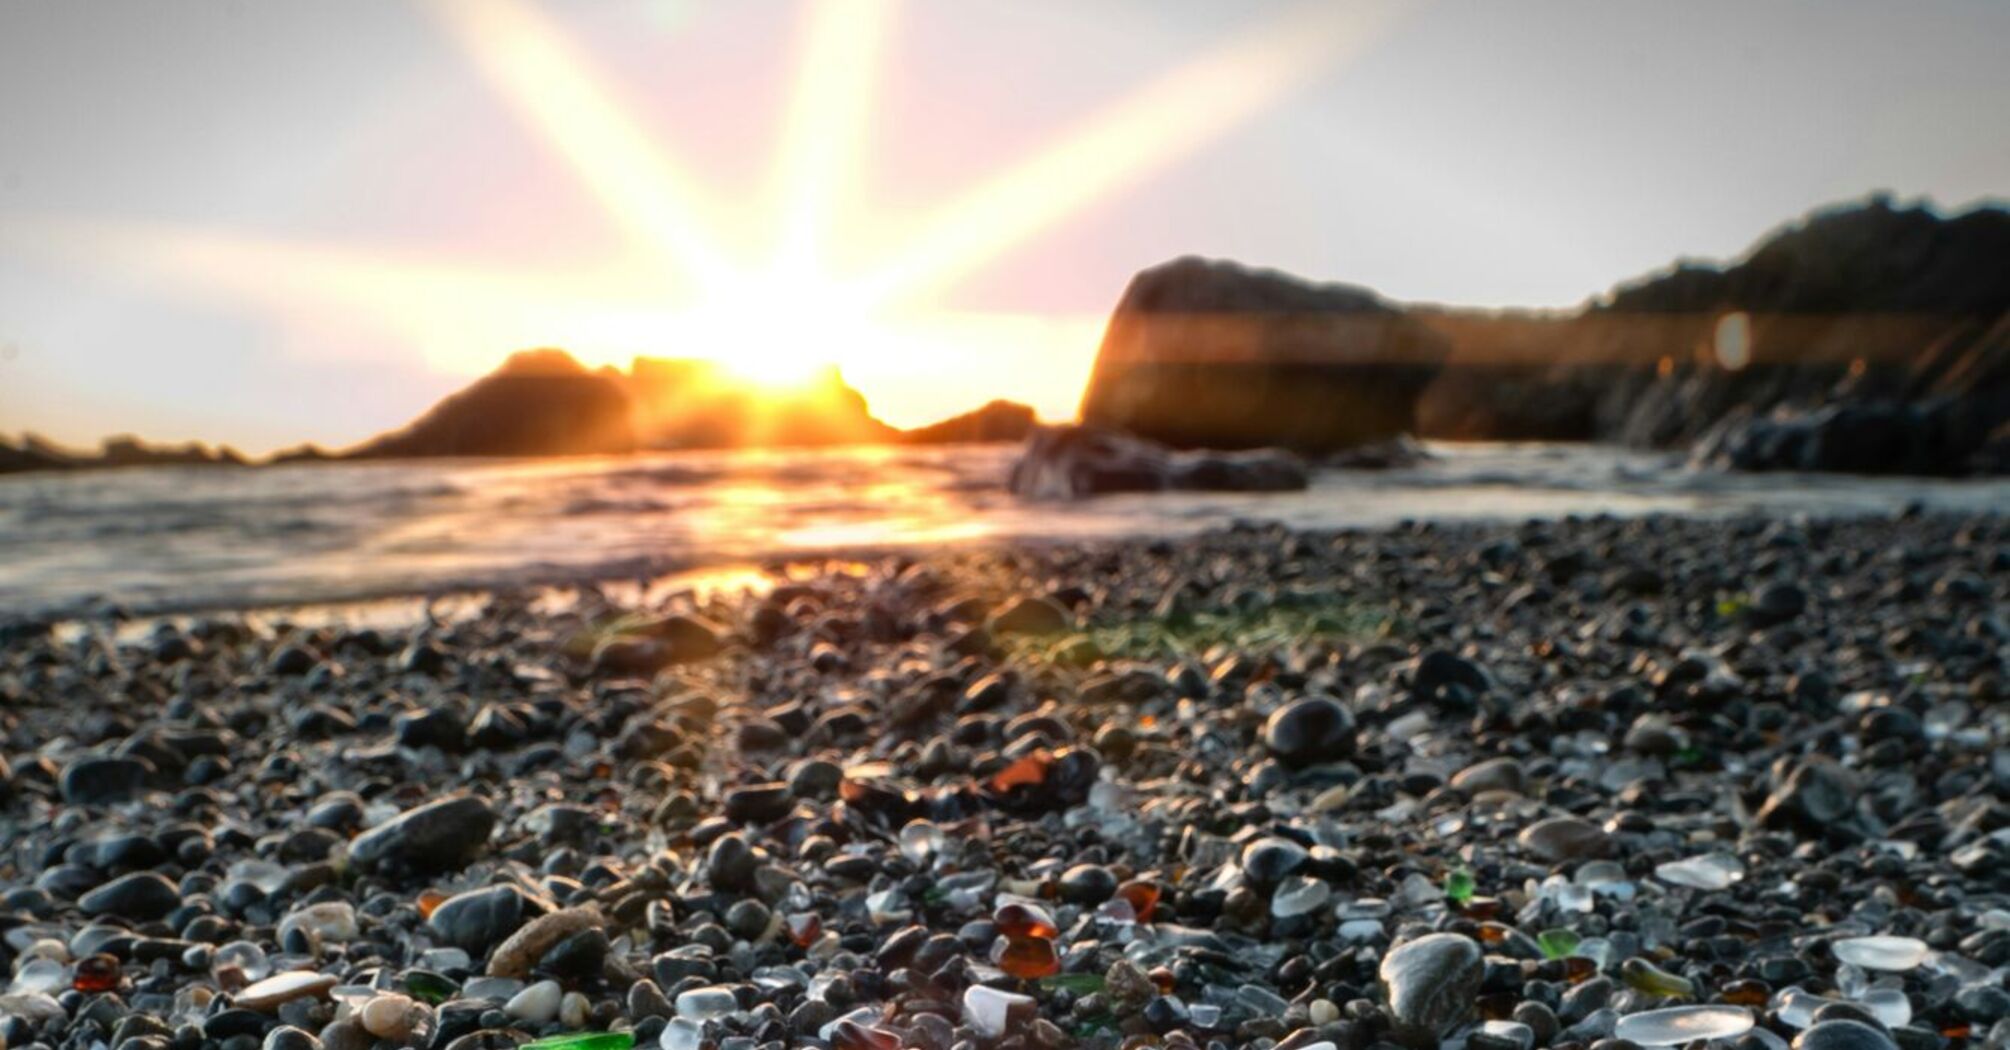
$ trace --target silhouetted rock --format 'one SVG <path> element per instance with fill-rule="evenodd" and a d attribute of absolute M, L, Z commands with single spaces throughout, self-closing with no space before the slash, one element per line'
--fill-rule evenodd
<path fill-rule="evenodd" d="M 1035 411 L 1029 406 L 1001 399 L 992 401 L 977 409 L 930 425 L 905 431 L 900 436 L 900 442 L 908 444 L 928 444 L 1023 441 L 1037 426 Z"/>
<path fill-rule="evenodd" d="M 1745 469 L 1805 469 L 1870 473 L 1953 473 L 1990 469 L 1989 436 L 2010 420 L 2010 212 L 1987 207 L 1946 218 L 1922 207 L 1897 208 L 1881 196 L 1861 205 L 1824 209 L 1763 239 L 1740 262 L 1722 269 L 1689 264 L 1615 290 L 1604 303 L 1570 315 L 1491 314 L 1427 309 L 1416 315 L 1453 343 L 1452 360 L 1418 405 L 1423 434 L 1455 438 L 1593 440 L 1656 448 L 1697 444 L 1698 459 Z"/>
<path fill-rule="evenodd" d="M 1333 452 L 1415 430 L 1415 403 L 1448 352 L 1445 340 L 1369 291 L 1351 286 L 1314 284 L 1277 272 L 1188 257 L 1144 271 L 1133 279 L 1116 308 L 1097 358 L 1081 410 L 1085 424 L 1121 429 L 1174 447 L 1236 449 L 1277 446 L 1310 453 Z"/>
<path fill-rule="evenodd" d="M 27 471 L 170 465 L 221 466 L 244 466 L 249 462 L 242 454 L 227 446 L 214 448 L 195 442 L 178 445 L 152 445 L 130 435 L 108 437 L 96 453 L 69 451 L 35 434 L 27 434 L 17 446 L 0 438 L 0 474 Z"/>
<path fill-rule="evenodd" d="M 546 349 L 516 353 L 496 371 L 446 399 L 401 430 L 381 436 L 346 454 L 345 458 L 400 458 L 430 456 L 535 456 L 627 453 L 637 448 L 630 401 L 620 379 L 589 372 L 563 351 Z"/>
<path fill-rule="evenodd" d="M 1011 492 L 1029 499 L 1072 499 L 1101 494 L 1178 490 L 1262 492 L 1305 489 L 1309 479 L 1305 462 L 1292 453 L 1278 449 L 1217 452 L 1178 451 L 1123 433 L 1090 426 L 1039 427 L 1032 433 L 1009 475 Z"/>

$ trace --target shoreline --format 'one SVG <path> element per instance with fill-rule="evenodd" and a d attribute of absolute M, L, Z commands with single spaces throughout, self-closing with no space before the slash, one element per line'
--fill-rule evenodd
<path fill-rule="evenodd" d="M 132 637 L 26 639 L 0 648 L 0 698 L 11 719 L 0 777 L 0 837 L 13 844 L 7 905 L 63 950 L 0 1004 L 6 1046 L 71 1045 L 81 1028 L 145 1025 L 152 1050 L 297 1045 L 492 1050 L 565 1033 L 608 1031 L 613 1046 L 1060 1047 L 1389 1047 L 1461 1038 L 1474 1050 L 1567 1050 L 1706 1025 L 1744 1050 L 1870 1030 L 1852 1050 L 1909 1050 L 2000 1041 L 2010 1017 L 1986 954 L 2010 924 L 2010 834 L 1996 824 L 2010 787 L 2002 609 L 2010 605 L 2010 516 L 1908 513 L 1840 519 L 1613 517 L 1317 531 L 1251 524 L 1191 536 L 889 553 L 803 568 L 764 593 L 672 590 L 541 607 L 515 594 L 476 603 L 468 617 L 400 626 L 256 624 L 223 616 Z M 1859 965 L 1893 979 L 1870 997 Z"/>
<path fill-rule="evenodd" d="M 1567 524 L 1584 516 L 1568 513 L 1551 516 L 1486 516 L 1418 519 L 1340 527 L 1301 526 L 1255 515 L 1229 523 L 1182 531 L 1124 531 L 1087 535 L 977 535 L 948 539 L 789 548 L 758 557 L 734 552 L 714 560 L 665 558 L 660 563 L 518 573 L 511 579 L 468 579 L 423 588 L 362 591 L 312 597 L 129 606 L 108 599 L 109 608 L 57 610 L 10 620 L 0 616 L 0 632 L 38 625 L 72 633 L 95 623 L 114 622 L 123 635 L 159 624 L 218 617 L 252 617 L 304 626 L 338 626 L 351 623 L 407 628 L 427 621 L 434 606 L 451 607 L 463 615 L 490 599 L 505 598 L 546 605 L 567 602 L 566 592 L 598 591 L 628 602 L 647 594 L 688 591 L 704 596 L 747 588 L 757 597 L 789 570 L 835 563 L 859 563 L 883 558 L 923 556 L 933 551 L 1046 550 L 1071 547 L 1173 542 L 1206 542 L 1211 535 L 1244 527 L 1279 528 L 1295 534 L 1336 535 L 1387 534 L 1415 528 L 1483 530 L 1538 523 Z M 1619 521 L 1760 522 L 1803 519 L 1821 524 L 1922 514 L 1941 517 L 2006 516 L 1967 508 L 1912 505 L 1897 508 L 1869 507 L 1780 516 L 1746 506 L 1671 510 L 1657 507 L 1595 516 Z"/>

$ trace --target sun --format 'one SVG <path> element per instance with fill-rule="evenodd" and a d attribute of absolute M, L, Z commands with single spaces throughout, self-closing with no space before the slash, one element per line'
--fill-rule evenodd
<path fill-rule="evenodd" d="M 840 369 L 905 380 L 916 375 L 961 378 L 943 351 L 965 334 L 965 359 L 996 358 L 997 334 L 1016 330 L 1007 316 L 945 310 L 930 299 L 1056 224 L 1184 157 L 1369 46 L 1418 0 L 1307 0 L 1262 20 L 1057 132 L 1051 143 L 925 214 L 913 239 L 859 273 L 834 274 L 829 265 L 832 231 L 873 220 L 857 214 L 875 84 L 895 0 L 807 0 L 793 94 L 768 185 L 733 188 L 763 198 L 758 213 L 773 220 L 772 240 L 753 246 L 722 243 L 713 222 L 723 211 L 648 124 L 627 111 L 588 58 L 528 0 L 427 0 L 426 7 L 550 154 L 569 167 L 609 214 L 631 249 L 590 273 L 504 272 L 474 263 L 413 260 L 378 248 L 262 240 L 222 231 L 98 221 L 15 224 L 23 245 L 142 272 L 155 285 L 264 301 L 291 318 L 306 306 L 367 317 L 411 339 L 434 365 L 457 371 L 482 371 L 512 346 L 557 345 L 604 365 L 642 354 L 709 359 L 735 378 L 778 392 L 818 383 Z"/>
<path fill-rule="evenodd" d="M 779 394 L 797 393 L 822 383 L 846 366 L 871 366 L 897 342 L 892 332 L 876 326 L 859 295 L 842 285 L 818 277 L 771 273 L 726 284 L 701 306 L 673 314 L 661 335 L 662 345 L 702 347 L 724 373 L 747 384 Z"/>

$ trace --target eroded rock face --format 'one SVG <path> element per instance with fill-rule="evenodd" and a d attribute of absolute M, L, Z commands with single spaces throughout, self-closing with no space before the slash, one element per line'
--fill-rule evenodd
<path fill-rule="evenodd" d="M 1415 430 L 1415 402 L 1447 354 L 1446 341 L 1368 290 L 1339 284 L 1315 284 L 1279 272 L 1249 269 L 1232 262 L 1186 257 L 1141 272 L 1133 279 L 1116 308 L 1096 361 L 1081 413 L 1085 423 L 1121 429 L 1178 448 L 1246 449 L 1277 446 L 1305 453 L 1330 453 Z"/>
<path fill-rule="evenodd" d="M 1303 460 L 1279 448 L 1231 452 L 1180 452 L 1130 435 L 1088 426 L 1039 428 L 1029 438 L 1010 474 L 1009 487 L 1014 494 L 1028 499 L 1063 500 L 1112 493 L 1186 490 L 1257 492 L 1302 490 L 1309 484 L 1309 472 Z"/>

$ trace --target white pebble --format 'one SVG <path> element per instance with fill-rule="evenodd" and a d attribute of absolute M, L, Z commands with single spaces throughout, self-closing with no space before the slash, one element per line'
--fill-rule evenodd
<path fill-rule="evenodd" d="M 558 1016 L 563 993 L 557 981 L 543 980 L 530 985 L 511 998 L 504 1006 L 504 1011 L 512 1017 L 538 1024 L 548 1023 Z"/>

